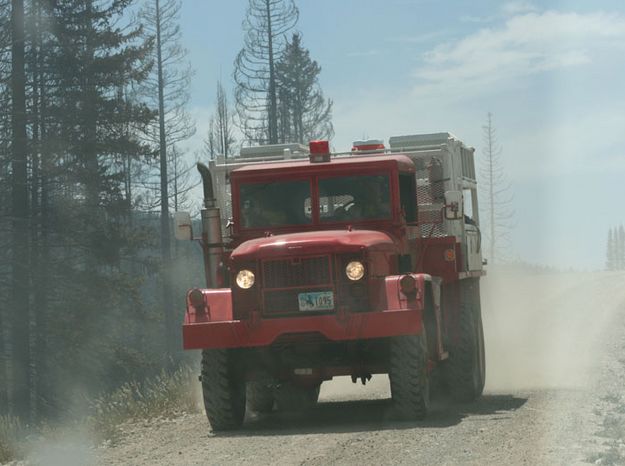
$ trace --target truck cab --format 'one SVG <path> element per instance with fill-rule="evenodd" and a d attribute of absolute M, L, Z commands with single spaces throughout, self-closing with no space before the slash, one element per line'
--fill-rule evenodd
<path fill-rule="evenodd" d="M 330 154 L 327 141 L 312 141 L 307 152 L 303 147 L 277 147 L 275 156 L 265 146 L 262 158 L 227 164 L 214 163 L 203 171 L 205 194 L 202 237 L 198 238 L 204 252 L 207 275 L 207 288 L 189 290 L 183 330 L 184 349 L 202 349 L 202 383 L 207 414 L 213 430 L 237 428 L 241 423 L 246 408 L 259 412 L 314 405 L 322 382 L 343 374 L 366 382 L 374 374 L 389 374 L 395 411 L 400 417 L 423 418 L 428 411 L 431 373 L 440 369 L 457 399 L 472 399 L 480 395 L 484 384 L 484 350 L 479 303 L 479 277 L 483 274 L 477 212 L 477 195 L 471 150 L 447 133 L 390 138 L 390 148 L 364 141 L 345 154 Z M 190 222 L 184 215 L 177 227 L 185 237 Z"/>

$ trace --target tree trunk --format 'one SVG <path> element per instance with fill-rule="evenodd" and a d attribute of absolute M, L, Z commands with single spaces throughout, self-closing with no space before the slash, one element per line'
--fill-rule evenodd
<path fill-rule="evenodd" d="M 273 44 L 270 1 L 266 0 L 267 27 L 268 41 L 269 78 L 269 101 L 268 124 L 268 130 L 269 144 L 278 144 L 278 138 L 277 107 L 276 82 L 273 49 Z"/>
<path fill-rule="evenodd" d="M 159 116 L 159 139 L 161 203 L 161 243 L 162 277 L 163 306 L 166 343 L 169 355 L 173 355 L 176 351 L 177 333 L 173 316 L 173 303 L 171 285 L 171 240 L 170 235 L 168 183 L 166 144 L 164 97 L 163 65 L 162 56 L 160 2 L 156 0 L 156 27 L 158 82 Z"/>
<path fill-rule="evenodd" d="M 27 172 L 27 145 L 25 91 L 25 62 L 24 5 L 23 0 L 12 0 L 11 24 L 12 30 L 12 69 L 11 78 L 12 100 L 12 214 L 13 218 L 12 257 L 12 298 L 11 311 L 13 316 L 11 329 L 13 362 L 12 367 L 12 412 L 27 420 L 30 412 L 29 389 L 30 385 L 29 368 L 30 363 L 29 332 L 29 235 L 28 219 L 29 215 Z"/>
<path fill-rule="evenodd" d="M 33 364 L 33 376 L 34 380 L 32 413 L 35 419 L 45 416 L 44 407 L 46 403 L 44 399 L 42 387 L 46 385 L 47 337 L 48 290 L 49 238 L 48 234 L 49 224 L 47 179 L 51 166 L 51 154 L 47 146 L 46 115 L 46 93 L 44 66 L 44 59 L 42 33 L 43 24 L 42 19 L 42 6 L 40 0 L 36 4 L 36 44 L 38 52 L 34 65 L 34 73 L 36 77 L 34 85 L 38 102 L 38 118 L 36 118 L 39 140 L 36 146 L 39 157 L 40 172 L 37 178 L 38 188 L 37 192 L 39 210 L 38 217 L 39 221 L 38 228 L 36 264 L 32 269 L 34 273 L 34 304 L 33 323 L 34 327 Z"/>

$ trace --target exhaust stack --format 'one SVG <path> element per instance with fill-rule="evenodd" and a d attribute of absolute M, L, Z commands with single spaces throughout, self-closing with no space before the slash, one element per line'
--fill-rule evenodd
<path fill-rule="evenodd" d="M 208 288 L 218 288 L 217 272 L 222 258 L 223 248 L 223 242 L 221 224 L 220 210 L 216 205 L 216 200 L 214 195 L 212 178 L 209 168 L 205 165 L 201 163 L 197 163 L 197 168 L 202 178 L 204 198 L 204 207 L 201 211 L 202 231 L 202 245 L 204 256 L 206 280 Z"/>

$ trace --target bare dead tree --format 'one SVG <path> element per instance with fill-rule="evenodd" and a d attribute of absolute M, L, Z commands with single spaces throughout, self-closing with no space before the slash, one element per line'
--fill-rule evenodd
<path fill-rule="evenodd" d="M 299 15 L 299 11 L 292 0 L 250 0 L 242 27 L 245 32 L 244 45 L 234 61 L 235 101 L 239 127 L 247 144 L 262 143 L 274 144 L 278 142 L 278 92 L 275 65 L 282 57 L 286 45 L 285 35 L 296 25 Z"/>
<path fill-rule="evenodd" d="M 161 247 L 161 256 L 163 264 L 163 293 L 164 321 L 171 352 L 175 351 L 176 344 L 175 323 L 173 315 L 173 299 L 171 290 L 169 272 L 171 268 L 171 240 L 169 207 L 170 199 L 169 192 L 170 176 L 168 172 L 170 161 L 180 154 L 172 150 L 175 144 L 187 139 L 195 133 L 195 126 L 186 110 L 189 99 L 189 87 L 191 76 L 191 69 L 186 57 L 188 52 L 180 45 L 181 33 L 179 23 L 181 0 L 151 0 L 144 4 L 140 12 L 140 18 L 146 33 L 156 38 L 156 46 L 154 50 L 155 72 L 145 83 L 143 88 L 147 98 L 156 97 L 159 116 L 157 127 L 153 127 L 149 135 L 159 148 L 160 174 Z"/>
<path fill-rule="evenodd" d="M 482 179 L 481 186 L 484 201 L 481 206 L 486 213 L 484 217 L 486 225 L 485 231 L 489 254 L 489 258 L 492 263 L 500 262 L 506 256 L 505 252 L 510 241 L 510 233 L 513 226 L 512 220 L 515 213 L 512 207 L 513 196 L 512 187 L 507 178 L 501 159 L 502 149 L 497 140 L 496 131 L 493 125 L 491 112 L 487 116 L 487 123 L 483 127 L 484 147 L 483 151 L 484 157 L 480 166 L 480 174 Z"/>
<path fill-rule="evenodd" d="M 173 201 L 172 206 L 174 211 L 185 210 L 190 210 L 192 201 L 189 195 L 190 191 L 199 185 L 201 182 L 195 174 L 195 164 L 190 164 L 182 157 L 178 147 L 174 145 L 170 151 L 170 157 L 169 164 L 172 170 L 171 180 L 173 191 Z"/>
<path fill-rule="evenodd" d="M 211 160 L 215 159 L 219 153 L 217 138 L 217 126 L 215 121 L 215 117 L 214 115 L 210 117 L 208 124 L 208 128 L 206 137 L 203 142 L 204 142 L 204 152 L 208 157 Z"/>
<path fill-rule="evenodd" d="M 227 158 L 233 154 L 233 147 L 236 142 L 234 135 L 233 114 L 225 91 L 221 82 L 219 80 L 217 84 L 216 101 L 216 106 L 214 114 L 210 117 L 208 131 L 204 143 L 205 153 L 212 159 L 219 155 L 221 155 Z"/>

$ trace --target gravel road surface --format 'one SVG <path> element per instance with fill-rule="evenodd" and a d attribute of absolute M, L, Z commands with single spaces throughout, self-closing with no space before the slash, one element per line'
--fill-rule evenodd
<path fill-rule="evenodd" d="M 295 464 L 299 465 L 354 464 L 494 465 L 539 464 L 625 464 L 625 275 L 621 273 L 531 274 L 507 271 L 492 272 L 483 282 L 482 301 L 487 351 L 487 385 L 483 397 L 472 404 L 454 405 L 444 400 L 435 400 L 430 418 L 423 422 L 399 423 L 389 419 L 390 395 L 387 377 L 375 376 L 365 388 L 342 378 L 323 385 L 319 404 L 311 413 L 249 417 L 240 432 L 213 435 L 204 414 L 185 415 L 175 419 L 154 421 L 125 426 L 122 438 L 113 445 L 101 448 L 97 452 L 98 464 L 117 465 Z"/>

